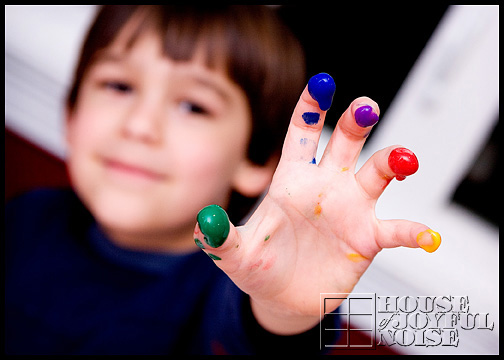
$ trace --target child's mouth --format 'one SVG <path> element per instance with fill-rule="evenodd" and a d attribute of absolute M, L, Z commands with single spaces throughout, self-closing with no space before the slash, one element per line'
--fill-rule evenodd
<path fill-rule="evenodd" d="M 118 177 L 122 179 L 129 179 L 134 181 L 149 182 L 157 182 L 163 180 L 165 177 L 165 175 L 155 171 L 145 168 L 145 167 L 117 160 L 104 159 L 105 169 L 114 177 Z"/>

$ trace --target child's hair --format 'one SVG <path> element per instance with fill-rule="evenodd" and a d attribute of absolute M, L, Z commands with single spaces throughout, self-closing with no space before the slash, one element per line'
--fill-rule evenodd
<path fill-rule="evenodd" d="M 128 46 L 132 45 L 141 33 L 147 30 L 155 30 L 160 37 L 165 55 L 175 61 L 190 61 L 197 46 L 203 46 L 205 53 L 207 66 L 214 69 L 223 60 L 229 77 L 243 89 L 248 99 L 252 120 L 252 133 L 248 149 L 248 157 L 254 164 L 263 165 L 275 155 L 279 155 L 289 120 L 293 110 L 306 81 L 304 53 L 301 46 L 295 37 L 276 15 L 272 8 L 265 6 L 224 5 L 218 6 L 199 5 L 195 6 L 167 5 L 106 5 L 101 8 L 85 39 L 75 74 L 74 81 L 67 98 L 67 108 L 71 111 L 75 106 L 82 80 L 93 61 L 94 55 L 100 50 L 111 44 L 125 24 L 133 17 L 137 17 L 136 28 L 129 39 Z M 236 222 L 248 212 L 256 199 L 246 199 L 233 193 L 228 209 L 232 221 Z"/>

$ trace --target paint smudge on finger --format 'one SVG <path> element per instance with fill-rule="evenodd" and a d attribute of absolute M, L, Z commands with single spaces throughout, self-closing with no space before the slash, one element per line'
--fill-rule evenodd
<path fill-rule="evenodd" d="M 320 119 L 320 117 L 319 113 L 313 112 L 306 112 L 302 114 L 302 117 L 304 121 L 307 125 L 314 125 L 318 123 Z"/>
<path fill-rule="evenodd" d="M 213 254 L 209 253 L 206 254 L 213 260 L 217 260 L 215 261 L 222 260 L 221 258 Z"/>
<path fill-rule="evenodd" d="M 367 258 L 357 253 L 350 253 L 346 255 L 347 258 L 353 262 L 357 263 L 362 261 L 367 260 Z"/>
<path fill-rule="evenodd" d="M 320 204 L 321 202 L 319 199 L 316 204 L 314 209 L 314 213 L 317 219 L 321 214 L 322 212 L 322 208 Z M 318 194 L 318 198 L 321 199 L 323 196 L 323 192 L 321 192 Z"/>
<path fill-rule="evenodd" d="M 206 249 L 205 248 L 203 244 L 198 238 L 194 238 L 194 240 L 197 246 L 202 249 Z"/>

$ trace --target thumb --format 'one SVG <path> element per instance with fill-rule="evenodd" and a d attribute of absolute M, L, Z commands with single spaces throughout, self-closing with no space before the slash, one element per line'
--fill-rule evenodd
<path fill-rule="evenodd" d="M 197 216 L 197 222 L 194 233 L 194 241 L 218 266 L 226 272 L 232 271 L 232 263 L 236 264 L 237 251 L 240 245 L 240 237 L 239 233 L 235 227 L 230 221 L 226 211 L 218 205 L 209 205 L 202 209 Z"/>

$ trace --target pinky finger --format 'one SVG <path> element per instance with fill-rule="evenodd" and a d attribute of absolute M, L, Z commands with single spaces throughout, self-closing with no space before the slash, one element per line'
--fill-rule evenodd
<path fill-rule="evenodd" d="M 392 248 L 402 246 L 413 248 L 417 248 L 420 247 L 426 251 L 431 253 L 437 250 L 441 243 L 441 237 L 439 233 L 429 228 L 424 224 L 413 222 L 406 220 L 382 220 L 380 224 L 380 231 L 378 237 L 378 245 L 382 248 Z"/>

